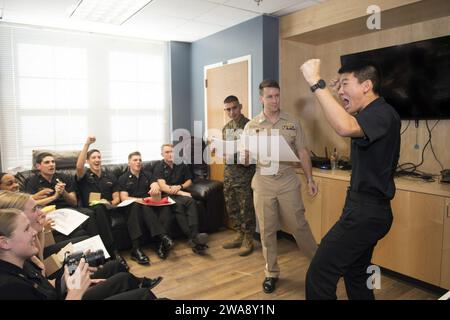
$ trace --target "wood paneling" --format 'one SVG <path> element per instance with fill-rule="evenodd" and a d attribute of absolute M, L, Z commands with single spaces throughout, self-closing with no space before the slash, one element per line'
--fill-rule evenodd
<path fill-rule="evenodd" d="M 367 20 L 370 15 L 364 15 L 368 6 L 374 4 L 379 6 L 382 11 L 380 13 L 380 19 L 381 29 L 384 30 L 437 18 L 448 16 L 450 13 L 450 3 L 446 0 L 434 0 L 420 1 L 406 5 L 404 1 L 399 2 L 393 1 L 389 1 L 390 9 L 379 1 L 361 1 L 357 0 L 358 4 L 348 3 L 351 8 L 344 9 L 348 20 L 334 24 L 330 23 L 335 19 L 341 21 L 343 17 L 335 18 L 339 13 L 333 13 L 334 19 L 328 19 L 324 17 L 321 22 L 326 24 L 326 26 L 306 32 L 299 32 L 297 35 L 285 38 L 287 39 L 305 43 L 317 45 L 367 34 L 368 33 L 375 33 L 380 30 L 369 30 L 367 26 Z M 326 3 L 315 8 L 322 16 L 324 11 L 324 7 L 331 5 L 333 2 Z M 350 10 L 356 18 L 349 19 L 350 15 Z M 286 28 L 286 20 L 282 20 Z M 311 24 L 306 27 L 310 30 Z M 341 5 L 343 1 L 339 1 Z"/>
<path fill-rule="evenodd" d="M 320 5 L 310 7 L 283 17 L 280 22 L 280 32 L 281 38 L 286 38 L 302 34 L 347 22 L 365 17 L 368 6 L 373 5 L 378 5 L 383 12 L 395 8 L 401 7 L 406 5 L 420 2 L 420 0 L 379 0 L 375 1 L 371 0 L 330 0 Z"/>

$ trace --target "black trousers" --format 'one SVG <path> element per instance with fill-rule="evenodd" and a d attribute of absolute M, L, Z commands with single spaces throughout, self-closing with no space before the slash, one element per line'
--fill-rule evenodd
<path fill-rule="evenodd" d="M 93 219 L 95 223 L 89 226 L 89 231 L 94 232 L 100 236 L 108 252 L 112 254 L 116 250 L 116 246 L 111 228 L 111 220 L 110 216 L 109 211 L 104 205 L 100 204 L 90 208 L 92 212 L 90 219 Z"/>
<path fill-rule="evenodd" d="M 139 288 L 140 280 L 128 272 L 120 272 L 110 277 L 104 282 L 98 284 L 88 289 L 83 296 L 82 300 L 101 300 L 105 299 L 124 300 L 149 300 L 156 299 L 156 296 L 147 288 Z"/>
<path fill-rule="evenodd" d="M 141 238 L 145 231 L 148 230 L 151 237 L 158 237 L 156 236 L 167 234 L 170 227 L 171 219 L 171 214 L 169 206 L 156 207 L 135 203 L 129 204 L 128 215 L 128 229 L 131 240 L 135 240 Z"/>
<path fill-rule="evenodd" d="M 336 299 L 336 286 L 340 277 L 344 277 L 347 294 L 349 299 L 370 300 L 374 299 L 373 291 L 367 284 L 370 274 L 366 270 L 370 266 L 374 248 L 379 240 L 387 234 L 392 224 L 393 218 L 389 200 L 377 199 L 371 196 L 356 193 L 349 191 L 341 217 L 323 238 L 317 251 L 309 267 L 306 277 L 306 299 Z"/>
<path fill-rule="evenodd" d="M 90 276 L 93 279 L 107 279 L 115 275 L 116 274 L 123 272 L 127 272 L 125 266 L 118 261 L 116 260 L 110 260 L 103 265 L 98 267 L 96 272 Z"/>
<path fill-rule="evenodd" d="M 187 196 L 173 195 L 169 195 L 176 203 L 170 206 L 175 216 L 177 223 L 184 234 L 191 240 L 198 232 L 199 221 L 197 207 L 195 200 L 192 198 Z"/>

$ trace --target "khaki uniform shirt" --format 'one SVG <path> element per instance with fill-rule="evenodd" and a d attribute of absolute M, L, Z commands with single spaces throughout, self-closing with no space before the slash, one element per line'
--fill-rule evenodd
<path fill-rule="evenodd" d="M 278 129 L 280 135 L 284 137 L 296 156 L 298 156 L 298 151 L 306 146 L 305 136 L 301 126 L 298 120 L 292 116 L 282 111 L 280 113 L 279 120 L 275 123 L 270 122 L 265 116 L 263 112 L 248 122 L 244 130 L 244 135 L 271 135 L 272 129 Z M 252 188 L 258 192 L 272 194 L 287 192 L 300 187 L 300 180 L 295 171 L 295 163 L 289 162 L 279 162 L 278 172 L 274 174 L 268 175 L 261 174 L 261 170 L 266 164 L 257 163 L 256 173 L 252 182 Z"/>

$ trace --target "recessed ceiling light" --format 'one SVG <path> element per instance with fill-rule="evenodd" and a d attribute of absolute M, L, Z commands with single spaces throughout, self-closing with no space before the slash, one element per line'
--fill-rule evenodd
<path fill-rule="evenodd" d="M 154 0 L 80 0 L 76 7 L 71 14 L 70 17 L 88 21 L 104 23 L 117 25 L 121 25 Z"/>

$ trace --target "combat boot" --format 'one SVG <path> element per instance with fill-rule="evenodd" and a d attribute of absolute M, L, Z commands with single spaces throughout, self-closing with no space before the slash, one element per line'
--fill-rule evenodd
<path fill-rule="evenodd" d="M 240 232 L 238 232 L 233 240 L 232 240 L 228 242 L 224 243 L 222 247 L 225 249 L 240 248 L 243 242 L 244 237 L 244 233 Z"/>
<path fill-rule="evenodd" d="M 242 242 L 242 244 L 239 251 L 239 256 L 246 256 L 252 253 L 253 251 L 253 246 L 254 248 L 253 242 L 252 235 L 248 233 L 246 233 Z"/>

